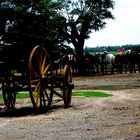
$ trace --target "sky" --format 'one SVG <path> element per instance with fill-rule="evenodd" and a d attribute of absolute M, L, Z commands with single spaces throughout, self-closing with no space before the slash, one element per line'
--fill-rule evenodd
<path fill-rule="evenodd" d="M 114 0 L 115 2 L 115 7 L 112 13 L 115 17 L 115 21 L 111 19 L 107 21 L 107 24 L 105 28 L 97 32 L 94 32 L 90 34 L 90 39 L 86 40 L 85 43 L 85 47 L 89 47 L 106 46 L 118 46 L 130 44 L 140 44 L 140 0 Z"/>

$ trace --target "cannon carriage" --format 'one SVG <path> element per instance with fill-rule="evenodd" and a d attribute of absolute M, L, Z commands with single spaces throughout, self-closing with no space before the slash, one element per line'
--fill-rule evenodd
<path fill-rule="evenodd" d="M 50 108 L 53 101 L 54 94 L 60 98 L 64 101 L 64 107 L 69 107 L 71 103 L 71 98 L 72 90 L 74 86 L 72 82 L 72 76 L 70 68 L 68 65 L 62 66 L 61 59 L 62 58 L 58 58 L 58 54 L 60 50 L 55 51 L 55 50 L 46 49 L 50 47 L 48 46 L 40 43 L 39 45 L 32 44 L 32 46 L 23 44 L 20 44 L 20 40 L 19 42 L 15 44 L 14 42 L 10 43 L 1 43 L 0 46 L 0 74 L 2 86 L 2 92 L 5 105 L 7 109 L 13 109 L 15 108 L 16 100 L 16 96 L 19 91 L 27 91 L 29 92 L 31 101 L 35 111 L 35 115 L 43 112 L 47 112 Z M 56 60 L 59 59 L 58 63 Z"/>

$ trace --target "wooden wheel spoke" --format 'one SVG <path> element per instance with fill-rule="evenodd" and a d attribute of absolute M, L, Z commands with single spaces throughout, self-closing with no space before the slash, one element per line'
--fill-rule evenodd
<path fill-rule="evenodd" d="M 45 89 L 42 96 L 42 100 L 45 107 L 46 109 L 46 100 L 45 93 L 44 95 Z"/>
<path fill-rule="evenodd" d="M 38 60 L 39 58 L 39 68 L 42 68 L 42 57 L 43 59 L 42 54 L 42 49 L 40 53 Z"/>
<path fill-rule="evenodd" d="M 48 70 L 49 72 L 49 68 L 51 65 L 50 64 L 44 69 L 43 74 L 47 73 Z"/>
<path fill-rule="evenodd" d="M 31 83 L 31 84 L 35 83 L 40 82 L 40 79 L 34 79 L 36 80 L 32 80 Z"/>
<path fill-rule="evenodd" d="M 52 82 L 52 71 L 51 62 L 49 58 L 49 56 L 47 52 L 44 48 L 40 46 L 36 46 L 32 51 L 29 58 L 29 62 L 28 64 L 29 68 L 29 72 L 30 78 L 29 77 L 30 96 L 32 103 L 37 114 L 43 111 L 47 112 L 51 104 L 52 99 L 51 90 L 47 89 L 51 86 Z"/>
<path fill-rule="evenodd" d="M 39 51 L 37 51 L 34 57 L 36 57 L 37 61 L 38 68 L 40 68 L 40 57 L 41 53 L 40 55 Z"/>
<path fill-rule="evenodd" d="M 35 99 L 36 104 L 38 105 L 40 97 L 40 85 L 41 87 L 40 83 L 40 81 L 36 86 L 34 90 L 33 91 L 33 95 Z"/>
<path fill-rule="evenodd" d="M 67 64 L 64 68 L 64 75 L 65 87 L 63 91 L 64 101 L 65 106 L 66 108 L 70 106 L 71 100 L 72 86 L 71 88 L 70 84 L 72 81 L 72 77 L 70 69 L 68 65 Z"/>
<path fill-rule="evenodd" d="M 51 76 L 47 76 L 47 79 L 51 79 L 55 77 L 52 75 Z"/>
<path fill-rule="evenodd" d="M 50 99 L 50 98 L 47 93 L 45 89 L 44 88 L 45 97 L 46 95 L 48 102 Z"/>
<path fill-rule="evenodd" d="M 41 69 L 41 73 L 43 73 L 45 67 L 46 61 L 46 55 L 43 60 L 42 66 Z"/>
<path fill-rule="evenodd" d="M 31 67 L 32 72 L 39 78 L 39 74 L 32 68 L 34 67 Z"/>
<path fill-rule="evenodd" d="M 15 97 L 14 96 L 12 97 L 11 98 L 9 101 L 11 107 L 14 106 L 15 102 Z"/>
<path fill-rule="evenodd" d="M 15 100 L 15 96 L 14 92 L 11 96 L 13 102 Z"/>
<path fill-rule="evenodd" d="M 40 99 L 38 91 L 37 93 L 35 93 L 34 92 L 32 93 L 37 95 L 35 96 L 34 97 L 36 105 L 40 104 L 39 103 L 39 99 Z"/>
<path fill-rule="evenodd" d="M 40 86 L 40 82 L 38 82 L 38 83 L 33 91 L 33 92 L 37 92 Z"/>

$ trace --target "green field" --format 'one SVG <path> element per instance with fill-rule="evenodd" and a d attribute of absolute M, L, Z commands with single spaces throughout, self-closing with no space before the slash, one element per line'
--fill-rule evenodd
<path fill-rule="evenodd" d="M 88 91 L 83 91 L 85 92 L 81 91 L 83 92 L 74 92 L 73 91 L 72 96 L 77 96 L 90 97 L 107 97 L 112 96 L 112 94 L 108 94 L 104 92 Z"/>
<path fill-rule="evenodd" d="M 117 53 L 117 51 L 107 51 L 108 53 L 116 55 Z M 91 55 L 95 55 L 95 52 L 90 52 Z M 100 53 L 102 53 L 101 51 Z"/>
<path fill-rule="evenodd" d="M 90 91 L 78 91 L 76 92 L 72 92 L 72 95 L 73 97 L 77 96 L 90 97 L 108 97 L 113 95 L 102 92 Z M 20 99 L 29 98 L 30 98 L 29 93 L 20 93 L 18 94 L 17 94 L 16 98 Z M 3 97 L 1 93 L 0 96 L 0 100 L 3 100 Z"/>

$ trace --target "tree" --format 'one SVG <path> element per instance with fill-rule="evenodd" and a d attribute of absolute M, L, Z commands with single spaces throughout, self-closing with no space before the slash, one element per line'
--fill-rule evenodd
<path fill-rule="evenodd" d="M 8 19 L 12 25 L 8 30 L 19 32 L 24 37 L 15 36 L 7 37 L 7 39 L 11 39 L 10 41 L 16 42 L 19 41 L 24 43 L 29 41 L 25 40 L 25 35 L 29 35 L 30 41 L 33 40 L 32 44 L 33 43 L 39 43 L 40 40 L 45 38 L 45 42 L 50 42 L 54 44 L 49 46 L 56 46 L 62 44 L 62 47 L 66 39 L 68 43 L 72 43 L 75 48 L 78 64 L 80 74 L 84 74 L 84 53 L 83 51 L 85 40 L 89 38 L 90 34 L 93 30 L 97 31 L 104 28 L 106 24 L 106 19 L 115 19 L 111 12 L 114 7 L 114 0 L 23 0 L 19 1 L 15 0 L 1 0 L 0 5 L 0 18 L 1 16 L 0 23 L 1 27 L 0 30 L 0 34 L 5 36 L 5 26 Z M 35 36 L 34 35 L 38 38 L 35 39 L 31 38 Z"/>
<path fill-rule="evenodd" d="M 18 1 L 12 0 L 8 0 L 6 1 L 4 0 L 0 2 L 0 15 L 1 19 L 0 22 L 1 28 L 0 33 L 3 37 L 3 39 L 7 42 L 22 43 L 25 45 L 26 42 L 28 42 L 28 45 L 32 45 L 32 46 L 39 43 L 46 43 L 50 48 L 51 49 L 59 44 L 63 44 L 64 40 L 65 40 L 62 35 L 61 32 L 65 26 L 66 21 L 64 17 L 60 15 L 58 11 L 60 10 L 62 6 L 59 2 L 51 0 L 24 0 Z M 10 25 L 6 32 L 5 29 L 6 23 L 7 21 L 11 24 Z"/>
<path fill-rule="evenodd" d="M 84 73 L 84 59 L 83 55 L 84 55 L 83 49 L 84 47 L 85 39 L 88 39 L 90 34 L 93 30 L 97 31 L 104 28 L 106 24 L 106 19 L 114 19 L 114 17 L 111 12 L 111 11 L 114 7 L 114 1 L 112 0 L 59 0 L 63 5 L 63 15 L 67 20 L 67 32 L 65 32 L 65 36 L 67 36 L 68 42 L 73 44 L 74 47 L 76 51 L 76 53 L 80 75 Z"/>

